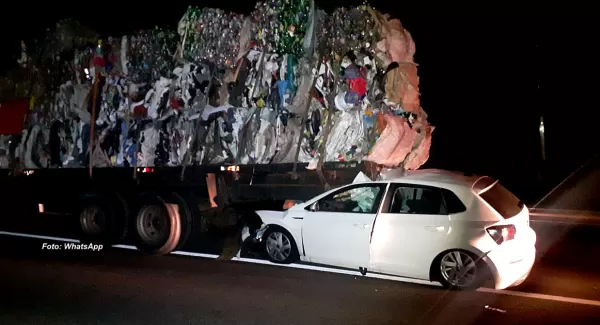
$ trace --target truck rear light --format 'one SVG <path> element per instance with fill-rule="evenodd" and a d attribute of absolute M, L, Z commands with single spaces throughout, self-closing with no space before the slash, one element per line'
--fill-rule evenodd
<path fill-rule="evenodd" d="M 22 173 L 24 175 L 29 176 L 34 174 L 34 170 L 23 170 Z"/>
<path fill-rule="evenodd" d="M 238 172 L 240 171 L 240 167 L 238 166 L 221 166 L 220 170 L 222 171 L 231 172 Z"/>
<path fill-rule="evenodd" d="M 513 225 L 500 225 L 498 226 L 493 226 L 486 229 L 488 233 L 497 244 L 499 245 L 506 241 L 514 239 L 516 234 L 516 227 Z"/>
<path fill-rule="evenodd" d="M 145 167 L 147 168 L 138 168 L 137 171 L 143 173 L 152 173 L 154 172 L 154 168 L 149 168 Z"/>

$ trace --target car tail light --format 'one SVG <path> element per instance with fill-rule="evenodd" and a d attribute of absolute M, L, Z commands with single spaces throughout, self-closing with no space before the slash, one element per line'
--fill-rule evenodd
<path fill-rule="evenodd" d="M 516 231 L 516 227 L 513 225 L 501 225 L 497 226 L 493 226 L 486 229 L 488 233 L 497 244 L 499 245 L 506 241 L 511 240 L 515 238 Z"/>

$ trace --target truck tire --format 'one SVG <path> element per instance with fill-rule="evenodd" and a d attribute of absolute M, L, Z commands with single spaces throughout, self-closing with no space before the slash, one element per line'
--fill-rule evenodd
<path fill-rule="evenodd" d="M 79 199 L 80 204 L 76 213 L 78 224 L 78 229 L 80 230 L 79 239 L 85 243 L 94 243 L 108 245 L 116 244 L 126 237 L 128 229 L 128 207 L 124 199 L 118 194 L 89 194 Z"/>
<path fill-rule="evenodd" d="M 141 200 L 141 207 L 135 218 L 136 241 L 136 245 L 139 250 L 150 255 L 163 255 L 168 254 L 178 248 L 187 239 L 186 234 L 191 226 L 190 220 L 185 209 L 181 209 L 180 205 L 176 203 L 172 203 L 164 199 L 171 195 L 158 196 L 160 195 L 145 194 Z"/>
<path fill-rule="evenodd" d="M 176 249 L 177 250 L 181 249 L 189 240 L 193 230 L 194 225 L 196 224 L 195 220 L 200 221 L 199 218 L 201 217 L 195 204 L 195 200 L 184 193 L 173 192 L 171 195 L 171 199 L 169 202 L 175 203 L 179 206 L 179 210 L 180 216 L 182 220 L 181 225 L 181 235 L 178 243 Z"/>

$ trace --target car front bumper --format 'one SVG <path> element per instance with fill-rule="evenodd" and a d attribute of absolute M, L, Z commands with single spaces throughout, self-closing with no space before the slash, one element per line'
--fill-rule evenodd
<path fill-rule="evenodd" d="M 268 227 L 267 225 L 263 224 L 260 229 L 254 230 L 250 230 L 249 226 L 245 226 L 242 230 L 241 237 L 242 243 L 243 243 L 249 247 L 255 248 L 259 246 L 259 245 L 262 241 L 262 237 Z"/>
<path fill-rule="evenodd" d="M 245 226 L 242 230 L 241 236 L 242 242 L 244 242 L 251 236 L 250 231 L 248 226 Z"/>
<path fill-rule="evenodd" d="M 250 231 L 252 230 L 247 226 L 245 226 L 242 230 L 241 236 L 242 242 L 244 242 L 248 239 L 258 242 L 262 241 L 262 236 L 267 229 L 269 225 L 262 224 L 260 229 Z"/>

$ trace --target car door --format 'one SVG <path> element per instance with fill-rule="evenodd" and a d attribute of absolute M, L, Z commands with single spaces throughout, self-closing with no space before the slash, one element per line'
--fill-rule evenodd
<path fill-rule="evenodd" d="M 339 189 L 309 205 L 304 216 L 302 230 L 303 246 L 306 259 L 311 262 L 333 265 L 351 268 L 368 267 L 370 258 L 370 238 L 374 221 L 387 185 L 383 183 L 364 183 L 352 185 Z"/>
<path fill-rule="evenodd" d="M 391 185 L 383 205 L 375 223 L 371 243 L 371 263 L 370 268 L 380 272 L 410 277 L 425 278 L 429 276 L 430 263 L 444 248 L 450 224 L 441 189 L 427 186 L 395 183 Z"/>

